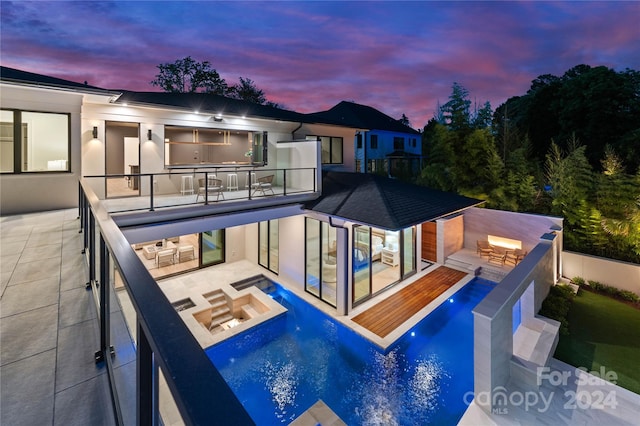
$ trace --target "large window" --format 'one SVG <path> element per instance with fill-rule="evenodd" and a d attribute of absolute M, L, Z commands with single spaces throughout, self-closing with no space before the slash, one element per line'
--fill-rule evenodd
<path fill-rule="evenodd" d="M 279 257 L 279 224 L 278 220 L 267 221 L 259 222 L 258 244 L 259 248 L 259 264 L 277 274 L 279 269 L 278 267 Z"/>
<path fill-rule="evenodd" d="M 305 138 L 308 140 L 315 140 L 319 139 L 321 142 L 321 154 L 322 164 L 343 164 L 343 138 L 341 137 L 317 136 L 309 135 Z"/>
<path fill-rule="evenodd" d="M 305 263 L 306 267 L 305 290 L 315 296 L 335 307 L 336 303 L 337 269 L 336 255 L 337 251 L 337 233 L 336 229 L 327 223 L 310 218 L 306 218 L 305 234 L 306 232 Z"/>
<path fill-rule="evenodd" d="M 48 113 L 11 110 L 2 110 L 0 117 L 0 172 L 5 173 L 38 172 L 69 171 L 70 145 L 70 114 L 60 113 Z"/>
<path fill-rule="evenodd" d="M 208 128 L 198 128 L 175 126 L 165 126 L 165 165 L 170 166 L 201 165 L 264 165 L 267 161 L 267 132 L 253 132 L 238 130 L 231 130 Z"/>
<path fill-rule="evenodd" d="M 403 137 L 394 137 L 393 143 L 394 145 L 394 150 L 398 150 L 403 151 L 405 148 L 405 141 Z"/>
<path fill-rule="evenodd" d="M 416 272 L 415 247 L 415 227 L 407 228 L 400 231 L 391 231 L 363 226 L 353 226 L 353 256 L 352 261 L 353 271 L 353 283 L 352 292 L 353 304 L 356 305 L 379 293 Z"/>

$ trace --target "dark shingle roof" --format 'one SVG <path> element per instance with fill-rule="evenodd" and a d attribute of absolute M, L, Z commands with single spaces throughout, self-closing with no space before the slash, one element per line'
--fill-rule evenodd
<path fill-rule="evenodd" d="M 340 172 L 324 172 L 322 194 L 318 199 L 305 204 L 306 209 L 389 230 L 398 230 L 442 217 L 482 203 L 483 201 L 455 194 L 406 183 L 393 179 L 371 174 Z"/>
<path fill-rule="evenodd" d="M 116 102 L 146 105 L 160 105 L 181 108 L 208 114 L 225 114 L 241 116 L 266 118 L 294 122 L 308 121 L 304 114 L 268 106 L 211 94 L 201 93 L 179 93 L 157 92 L 144 92 L 122 91 L 122 95 Z"/>
<path fill-rule="evenodd" d="M 363 129 L 390 131 L 398 133 L 419 134 L 416 130 L 401 123 L 397 120 L 369 106 L 359 104 L 351 102 L 343 101 L 338 104 L 327 111 L 315 113 L 307 114 L 310 117 L 323 120 L 330 123 Z"/>
<path fill-rule="evenodd" d="M 111 91 L 98 87 L 44 75 L 20 70 L 3 66 L 0 66 L 0 79 L 4 81 L 39 85 L 59 88 L 76 89 L 83 89 L 86 91 L 96 92 L 96 91 L 108 93 Z"/>

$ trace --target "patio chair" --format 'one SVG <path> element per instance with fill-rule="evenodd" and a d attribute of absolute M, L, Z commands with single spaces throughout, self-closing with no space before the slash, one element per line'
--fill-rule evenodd
<path fill-rule="evenodd" d="M 507 251 L 505 248 L 499 247 L 493 247 L 493 250 L 489 254 L 488 263 L 494 264 L 498 265 L 503 266 L 506 258 Z"/>
<path fill-rule="evenodd" d="M 520 249 L 514 249 L 516 250 L 508 251 L 506 254 L 505 259 L 505 263 L 508 263 L 513 265 L 514 266 L 518 264 L 527 255 L 527 251 Z"/>
<path fill-rule="evenodd" d="M 198 189 L 198 193 L 196 199 L 196 203 L 201 196 L 205 199 L 205 190 L 208 194 L 210 199 L 214 194 L 216 197 L 216 201 L 218 201 L 221 195 L 224 201 L 224 189 L 222 184 L 222 180 L 218 179 L 213 179 L 209 178 L 208 185 L 205 185 L 205 179 L 201 177 L 198 181 L 199 188 Z"/>
<path fill-rule="evenodd" d="M 195 253 L 193 245 L 186 245 L 178 247 L 177 252 L 177 259 L 179 263 L 187 261 L 192 260 L 195 258 Z"/>
<path fill-rule="evenodd" d="M 169 265 L 174 264 L 174 250 L 172 249 L 168 249 L 166 250 L 162 250 L 157 252 L 156 255 L 156 263 L 158 268 Z"/>
<path fill-rule="evenodd" d="M 261 191 L 262 195 L 266 195 L 266 191 L 271 191 L 271 195 L 276 195 L 275 194 L 272 188 L 272 182 L 275 175 L 269 175 L 258 178 L 256 183 L 252 184 L 252 195 L 256 194 L 256 193 Z"/>
<path fill-rule="evenodd" d="M 477 252 L 481 257 L 486 255 L 488 258 L 493 251 L 493 246 L 491 246 L 489 242 L 485 240 L 477 240 Z"/>

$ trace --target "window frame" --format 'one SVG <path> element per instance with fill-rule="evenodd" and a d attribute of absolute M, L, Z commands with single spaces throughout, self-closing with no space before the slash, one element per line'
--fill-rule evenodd
<path fill-rule="evenodd" d="M 370 149 L 378 149 L 378 135 L 374 134 L 370 135 Z"/>
<path fill-rule="evenodd" d="M 308 135 L 307 135 L 305 140 L 318 140 L 321 145 L 321 164 L 325 165 L 340 164 L 344 164 L 344 138 L 337 136 Z M 329 148 L 328 152 L 329 162 L 325 162 L 323 158 L 322 151 L 322 147 L 324 143 L 328 139 Z M 339 144 L 340 145 L 339 152 L 340 157 L 339 161 L 334 161 L 334 144 Z"/>
<path fill-rule="evenodd" d="M 72 158 L 71 153 L 71 113 L 67 112 L 58 112 L 35 110 L 31 110 L 11 108 L 0 108 L 0 110 L 12 112 L 13 116 L 13 170 L 4 172 L 0 171 L 0 175 L 36 174 L 51 173 L 56 174 L 67 173 L 71 173 L 71 162 Z M 66 117 L 67 124 L 66 129 L 67 130 L 66 169 L 62 170 L 22 170 L 24 161 L 23 154 L 24 150 L 23 143 L 23 132 L 24 124 L 22 121 L 22 112 L 36 114 L 52 114 Z"/>
<path fill-rule="evenodd" d="M 403 137 L 398 136 L 394 136 L 393 141 L 393 147 L 395 151 L 404 151 L 405 149 L 405 138 Z"/>

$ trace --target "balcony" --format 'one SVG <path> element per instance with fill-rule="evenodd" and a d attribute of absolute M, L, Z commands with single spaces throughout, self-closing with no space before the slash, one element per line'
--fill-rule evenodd
<path fill-rule="evenodd" d="M 275 169 L 262 167 L 239 166 L 241 167 L 224 167 L 183 169 L 178 171 L 155 173 L 138 173 L 85 176 L 84 183 L 92 188 L 107 210 L 111 213 L 143 211 L 151 211 L 191 206 L 207 206 L 224 205 L 227 210 L 232 206 L 237 210 L 253 208 L 262 205 L 272 205 L 296 203 L 316 199 L 320 194 L 318 168 Z"/>

